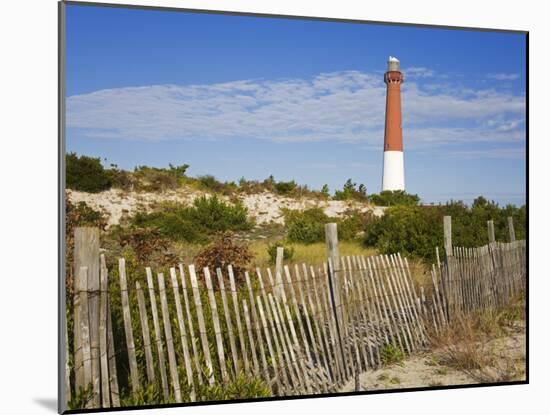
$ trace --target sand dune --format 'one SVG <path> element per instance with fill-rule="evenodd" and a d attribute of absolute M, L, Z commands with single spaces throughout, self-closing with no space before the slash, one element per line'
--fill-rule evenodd
<path fill-rule="evenodd" d="M 108 221 L 108 226 L 119 224 L 124 215 L 134 215 L 138 210 L 150 211 L 157 204 L 161 202 L 175 202 L 189 204 L 196 198 L 209 193 L 183 188 L 177 190 L 161 192 L 136 192 L 114 189 L 98 193 L 90 193 L 68 190 L 68 197 L 73 203 L 84 202 L 91 207 L 104 213 Z M 250 216 L 254 217 L 257 224 L 274 223 L 284 224 L 282 209 L 301 210 L 313 207 L 321 207 L 329 217 L 340 217 L 347 209 L 356 209 L 362 212 L 371 211 L 377 216 L 383 215 L 384 207 L 373 206 L 369 204 L 355 201 L 338 201 L 330 200 L 324 201 L 311 198 L 293 198 L 282 196 L 269 192 L 248 195 L 242 194 L 237 196 L 249 210 Z M 230 198 L 221 196 L 226 200 Z"/>

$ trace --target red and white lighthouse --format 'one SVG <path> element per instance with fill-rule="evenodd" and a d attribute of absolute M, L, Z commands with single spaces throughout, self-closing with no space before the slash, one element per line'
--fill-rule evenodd
<path fill-rule="evenodd" d="M 400 86 L 404 79 L 400 67 L 400 63 L 397 58 L 390 56 L 388 60 L 388 69 L 384 76 L 384 80 L 387 86 L 384 149 L 382 191 L 387 190 L 405 190 L 403 145 L 402 134 L 402 122 Z"/>

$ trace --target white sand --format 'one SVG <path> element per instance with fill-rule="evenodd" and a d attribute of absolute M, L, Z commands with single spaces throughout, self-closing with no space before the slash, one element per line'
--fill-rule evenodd
<path fill-rule="evenodd" d="M 436 350 L 416 354 L 408 358 L 400 365 L 394 365 L 362 373 L 359 375 L 361 390 L 400 389 L 419 387 L 432 387 L 446 385 L 480 384 L 480 377 L 467 372 L 457 370 L 439 363 L 440 359 L 440 351 Z M 485 381 L 494 382 L 525 379 L 526 338 L 524 325 L 509 331 L 509 335 L 488 341 L 485 348 L 495 357 L 496 365 L 492 367 L 485 367 L 482 371 Z M 341 393 L 354 391 L 355 383 L 353 379 L 340 389 Z M 511 379 L 502 378 L 503 374 L 512 374 Z"/>

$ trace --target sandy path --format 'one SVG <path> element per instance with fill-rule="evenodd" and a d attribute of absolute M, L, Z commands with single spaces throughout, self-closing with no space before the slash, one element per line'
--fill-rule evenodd
<path fill-rule="evenodd" d="M 482 373 L 475 375 L 458 370 L 440 363 L 442 359 L 442 353 L 438 351 L 430 351 L 414 355 L 408 358 L 400 365 L 392 365 L 380 369 L 362 373 L 360 377 L 361 390 L 402 389 L 420 387 L 432 387 L 446 385 L 478 384 L 484 382 L 492 382 L 518 380 L 525 380 L 525 352 L 526 348 L 525 337 L 525 331 L 523 327 L 518 327 L 510 330 L 507 336 L 492 340 L 485 345 L 498 363 L 493 367 L 487 367 L 483 369 Z M 352 379 L 339 391 L 344 392 L 355 391 L 355 383 Z"/>

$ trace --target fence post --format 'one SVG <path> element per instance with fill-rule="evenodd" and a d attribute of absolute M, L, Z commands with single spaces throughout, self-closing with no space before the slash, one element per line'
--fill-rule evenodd
<path fill-rule="evenodd" d="M 327 256 L 330 261 L 327 271 L 328 285 L 330 292 L 331 306 L 335 317 L 336 325 L 336 330 L 341 353 L 342 353 L 342 364 L 345 365 L 346 359 L 345 359 L 343 346 L 344 342 L 342 336 L 343 312 L 341 303 L 340 282 L 340 274 L 341 266 L 338 243 L 337 224 L 335 223 L 327 223 L 325 226 L 325 231 Z"/>
<path fill-rule="evenodd" d="M 448 257 L 453 255 L 452 246 L 452 217 L 450 216 L 444 216 L 444 239 L 446 255 Z"/>
<path fill-rule="evenodd" d="M 99 228 L 93 227 L 76 227 L 74 233 L 74 268 L 76 276 L 82 266 L 87 268 L 87 289 L 88 311 L 89 329 L 90 347 L 91 373 L 93 388 L 93 396 L 91 404 L 95 408 L 100 407 L 100 382 L 99 317 L 100 266 L 99 255 Z M 83 374 L 80 370 L 83 362 L 79 361 L 82 357 L 81 353 L 76 353 L 81 347 L 80 331 L 75 329 L 75 340 L 74 344 L 75 356 L 76 380 L 76 388 L 77 392 L 80 386 L 84 386 L 82 378 Z M 75 315 L 75 327 L 80 326 L 80 310 Z"/>
<path fill-rule="evenodd" d="M 328 278 L 329 286 L 332 292 L 333 304 L 338 319 L 338 323 L 342 323 L 341 295 L 340 297 L 340 271 L 341 267 L 338 243 L 337 224 L 335 223 L 327 223 L 325 226 L 327 256 L 332 262 L 332 272 L 329 272 Z"/>
<path fill-rule="evenodd" d="M 283 283 L 282 272 L 283 274 L 283 268 L 284 248 L 281 246 L 277 246 L 276 251 L 276 256 L 275 279 L 275 283 L 274 292 L 277 298 L 281 299 L 282 295 Z"/>
<path fill-rule="evenodd" d="M 454 299 L 452 289 L 452 274 L 451 270 L 452 268 L 451 264 L 453 255 L 452 242 L 452 216 L 444 216 L 444 235 L 445 261 L 444 268 L 445 272 L 442 272 L 442 277 L 445 276 L 445 278 L 442 278 L 444 294 L 446 298 L 447 308 L 447 321 L 450 317 L 449 313 L 454 307 Z"/>
<path fill-rule="evenodd" d="M 514 218 L 510 216 L 507 218 L 508 224 L 508 229 L 510 242 L 515 242 L 516 239 L 515 234 L 513 219 Z"/>
<path fill-rule="evenodd" d="M 488 238 L 490 243 L 494 243 L 495 241 L 495 235 L 494 224 L 493 220 L 489 220 L 487 221 L 488 231 Z"/>

